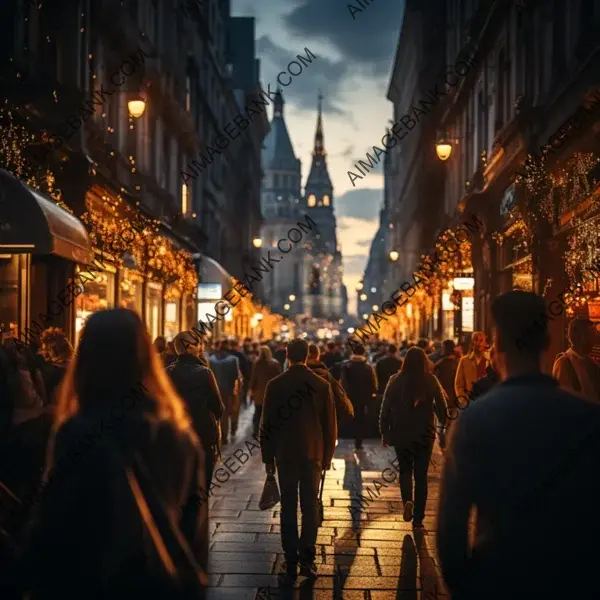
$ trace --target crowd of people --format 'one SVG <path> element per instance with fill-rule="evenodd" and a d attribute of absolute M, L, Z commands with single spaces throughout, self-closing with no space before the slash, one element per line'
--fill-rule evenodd
<path fill-rule="evenodd" d="M 332 461 L 338 437 L 353 438 L 356 454 L 363 452 L 363 440 L 376 437 L 396 451 L 403 519 L 422 529 L 426 515 L 429 465 L 436 439 L 446 454 L 437 528 L 439 554 L 444 577 L 455 598 L 547 597 L 514 593 L 515 585 L 530 591 L 526 570 L 541 574 L 549 563 L 562 570 L 545 589 L 553 593 L 598 558 L 595 549 L 556 558 L 561 544 L 577 545 L 600 532 L 596 509 L 600 495 L 593 473 L 600 446 L 600 368 L 591 357 L 597 335 L 592 321 L 575 318 L 569 325 L 570 349 L 555 358 L 552 376 L 541 373 L 541 357 L 550 340 L 545 328 L 516 343 L 543 306 L 543 298 L 526 292 L 510 292 L 494 300 L 494 337 L 490 346 L 484 332 L 475 332 L 465 350 L 452 340 L 394 344 L 378 340 L 367 346 L 330 341 L 325 344 L 305 341 L 205 340 L 188 330 L 168 341 L 161 337 L 152 342 L 141 320 L 134 312 L 120 309 L 97 312 L 86 323 L 75 351 L 62 331 L 53 327 L 41 333 L 39 346 L 6 337 L 0 348 L 0 582 L 16 598 L 70 597 L 94 589 L 94 598 L 124 598 L 135 591 L 146 597 L 201 597 L 207 584 L 209 503 L 203 502 L 225 445 L 240 440 L 238 426 L 241 407 L 253 405 L 253 437 L 259 440 L 267 476 L 277 473 L 281 495 L 281 534 L 285 560 L 280 573 L 280 585 L 291 586 L 298 576 L 316 579 L 315 550 L 320 519 L 319 489 Z M 476 508 L 476 537 L 469 542 L 468 524 L 472 508 Z M 516 545 L 510 535 L 529 529 L 528 542 Z M 303 530 L 298 534 L 297 511 L 300 498 Z M 571 457 L 569 469 L 557 469 L 566 455 Z M 586 535 L 572 527 L 584 523 Z"/>

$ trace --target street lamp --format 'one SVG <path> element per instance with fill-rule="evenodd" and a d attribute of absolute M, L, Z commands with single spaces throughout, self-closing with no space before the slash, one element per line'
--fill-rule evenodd
<path fill-rule="evenodd" d="M 295 301 L 296 297 L 294 294 L 290 294 L 289 297 L 289 299 L 291 302 Z"/>
<path fill-rule="evenodd" d="M 263 318 L 263 314 L 261 313 L 255 313 L 253 317 L 256 321 L 261 321 Z"/>
<path fill-rule="evenodd" d="M 452 152 L 452 143 L 447 133 L 443 131 L 443 133 L 439 135 L 436 144 L 436 153 L 438 157 L 441 161 L 446 161 L 450 156 Z M 458 141 L 456 139 L 455 143 Z"/>
<path fill-rule="evenodd" d="M 262 247 L 263 241 L 260 237 L 254 237 L 252 241 L 254 247 L 257 248 L 257 249 Z"/>
<path fill-rule="evenodd" d="M 389 252 L 389 259 L 393 262 L 397 261 L 399 257 L 399 253 L 395 250 L 393 250 Z"/>
<path fill-rule="evenodd" d="M 358 282 L 356 286 L 356 291 L 361 291 L 363 288 L 363 284 L 362 282 Z"/>
<path fill-rule="evenodd" d="M 287 303 L 285 304 L 284 305 L 284 310 L 288 310 L 290 309 L 290 305 L 291 304 Z"/>
<path fill-rule="evenodd" d="M 362 317 L 364 320 L 368 320 L 369 316 L 367 313 L 363 313 Z"/>
<path fill-rule="evenodd" d="M 363 294 L 360 295 L 360 300 L 362 301 L 366 301 L 367 299 L 367 295 L 363 293 Z"/>
<path fill-rule="evenodd" d="M 379 310 L 379 306 L 376 304 L 375 303 L 372 307 L 373 311 L 377 311 Z"/>
<path fill-rule="evenodd" d="M 376 287 L 371 287 L 371 293 L 376 293 L 377 289 Z"/>
<path fill-rule="evenodd" d="M 131 98 L 128 102 L 128 110 L 130 115 L 134 118 L 140 118 L 144 114 L 146 106 L 146 101 L 141 95 L 137 94 L 135 97 Z"/>
<path fill-rule="evenodd" d="M 355 332 L 355 329 L 353 327 L 349 327 L 347 330 L 348 333 L 351 334 Z"/>

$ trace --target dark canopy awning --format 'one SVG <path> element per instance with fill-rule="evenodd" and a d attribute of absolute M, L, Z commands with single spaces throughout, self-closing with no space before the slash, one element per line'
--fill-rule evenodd
<path fill-rule="evenodd" d="M 90 258 L 91 244 L 85 227 L 79 220 L 40 193 L 21 181 L 5 170 L 0 169 L 0 253 L 11 253 L 54 254 L 76 262 L 86 263 Z"/>

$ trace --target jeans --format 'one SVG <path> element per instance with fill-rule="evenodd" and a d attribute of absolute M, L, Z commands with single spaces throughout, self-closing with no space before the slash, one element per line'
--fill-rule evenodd
<path fill-rule="evenodd" d="M 280 517 L 282 545 L 287 565 L 292 566 L 298 563 L 305 564 L 312 564 L 316 556 L 316 541 L 319 524 L 319 513 L 318 498 L 322 467 L 321 462 L 305 461 L 298 464 L 277 464 L 277 468 L 281 499 L 281 512 Z M 302 517 L 301 534 L 298 538 L 297 508 L 298 502 L 298 487 Z"/>
<path fill-rule="evenodd" d="M 403 446 L 395 446 L 395 449 L 398 461 L 400 476 L 399 475 L 401 495 L 403 503 L 410 501 L 414 501 L 414 520 L 421 520 L 424 518 L 428 491 L 427 484 L 427 475 L 429 464 L 433 449 L 433 443 L 419 444 L 414 443 L 410 448 Z M 414 476 L 414 499 L 413 496 L 413 474 Z"/>
<path fill-rule="evenodd" d="M 261 419 L 262 413 L 262 405 L 259 405 L 255 404 L 255 411 L 253 417 L 253 433 L 254 435 L 258 435 L 259 427 Z"/>

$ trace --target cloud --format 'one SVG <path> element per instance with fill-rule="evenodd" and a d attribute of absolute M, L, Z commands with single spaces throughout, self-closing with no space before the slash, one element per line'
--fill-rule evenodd
<path fill-rule="evenodd" d="M 395 53 L 396 45 L 404 11 L 404 2 L 397 0 L 378 0 L 352 16 L 347 3 L 338 3 L 320 0 L 301 0 L 298 6 L 285 16 L 284 21 L 292 33 L 307 39 L 325 40 L 339 50 L 349 64 L 358 65 L 366 73 L 379 77 L 388 75 Z M 361 7 L 354 1 L 352 6 Z"/>
<path fill-rule="evenodd" d="M 297 55 L 306 57 L 305 46 L 315 57 L 310 64 L 303 65 L 303 70 L 297 77 L 293 77 L 289 86 L 283 89 L 285 100 L 291 100 L 296 107 L 314 113 L 316 109 L 316 100 L 320 89 L 328 91 L 324 97 L 323 108 L 324 113 L 330 113 L 350 117 L 349 113 L 340 107 L 336 100 L 341 101 L 341 87 L 348 74 L 349 68 L 345 61 L 334 62 L 312 48 L 309 43 L 297 46 L 297 50 L 293 51 L 278 45 L 267 35 L 263 35 L 256 41 L 256 49 L 262 60 L 268 61 L 271 67 L 268 71 L 272 73 L 271 88 L 276 89 L 278 85 L 276 78 L 281 71 L 286 71 L 287 67 L 291 61 L 297 61 Z"/>
<path fill-rule="evenodd" d="M 357 189 L 348 191 L 335 199 L 336 213 L 339 217 L 349 217 L 368 221 L 378 219 L 383 200 L 383 189 L 374 189 L 366 188 L 364 189 Z"/>

